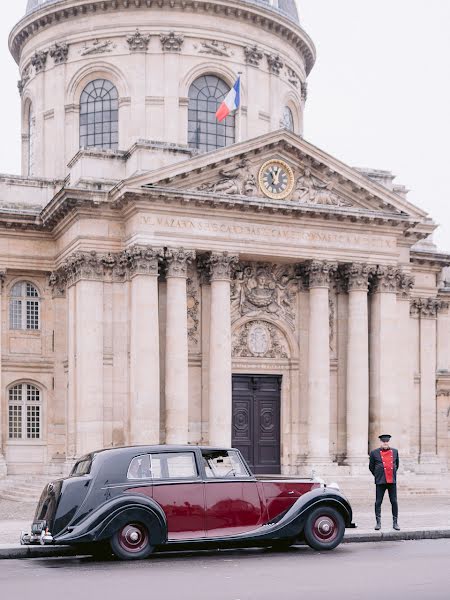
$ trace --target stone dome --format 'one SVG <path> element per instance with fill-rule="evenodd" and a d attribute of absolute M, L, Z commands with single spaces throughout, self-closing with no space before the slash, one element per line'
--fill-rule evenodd
<path fill-rule="evenodd" d="M 240 0 L 250 4 L 269 5 L 269 7 L 294 21 L 299 22 L 296 0 Z M 62 0 L 28 0 L 26 10 L 26 15 L 45 5 L 54 4 Z"/>

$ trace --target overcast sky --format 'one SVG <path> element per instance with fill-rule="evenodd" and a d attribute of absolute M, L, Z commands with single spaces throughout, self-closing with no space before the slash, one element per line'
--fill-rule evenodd
<path fill-rule="evenodd" d="M 409 200 L 428 211 L 435 221 L 442 224 L 434 238 L 440 248 L 450 251 L 450 193 L 449 189 L 450 99 L 450 0 L 298 0 L 301 22 L 316 44 L 318 59 L 309 79 L 309 95 L 305 120 L 305 138 L 350 165 L 391 170 L 397 175 L 397 183 L 404 184 L 410 189 Z M 0 62 L 2 77 L 2 96 L 0 116 L 0 173 L 20 173 L 20 104 L 17 89 L 18 70 L 8 51 L 7 40 L 10 29 L 25 12 L 26 0 L 0 1 Z"/>

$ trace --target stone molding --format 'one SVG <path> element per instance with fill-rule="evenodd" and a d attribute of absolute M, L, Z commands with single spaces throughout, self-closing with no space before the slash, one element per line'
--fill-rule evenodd
<path fill-rule="evenodd" d="M 55 44 L 50 47 L 49 52 L 50 56 L 52 57 L 55 65 L 58 65 L 67 62 L 69 50 L 69 45 L 66 43 L 61 43 L 55 42 Z"/>
<path fill-rule="evenodd" d="M 126 40 L 129 46 L 130 52 L 146 52 L 148 49 L 151 37 L 151 34 L 144 35 L 140 32 L 138 27 L 135 32 L 127 36 Z"/>
<path fill-rule="evenodd" d="M 202 261 L 198 263 L 203 274 L 210 282 L 217 281 L 230 281 L 235 267 L 239 264 L 239 256 L 225 252 L 213 252 Z"/>
<path fill-rule="evenodd" d="M 160 34 L 160 38 L 162 50 L 166 52 L 180 52 L 182 48 L 184 41 L 184 35 L 180 34 L 176 34 L 173 30 L 167 34 Z"/>
<path fill-rule="evenodd" d="M 244 48 L 245 62 L 250 65 L 257 67 L 259 67 L 261 61 L 263 57 L 263 52 L 259 49 L 257 45 L 250 46 L 245 46 Z"/>
<path fill-rule="evenodd" d="M 410 305 L 410 316 L 418 318 L 428 318 L 433 319 L 437 318 L 438 312 L 442 310 L 448 309 L 449 303 L 431 297 L 427 298 L 416 297 L 411 300 Z"/>
<path fill-rule="evenodd" d="M 164 258 L 166 269 L 166 278 L 171 277 L 187 278 L 187 267 L 196 259 L 196 252 L 191 250 L 186 250 L 183 248 L 166 248 L 164 252 Z"/>
<path fill-rule="evenodd" d="M 338 267 L 337 263 L 333 263 L 326 261 L 311 260 L 303 264 L 299 265 L 299 275 L 305 286 L 310 289 L 313 288 L 329 288 L 332 277 L 336 274 Z"/>
<path fill-rule="evenodd" d="M 44 70 L 46 65 L 48 53 L 48 49 L 43 51 L 35 51 L 34 55 L 31 58 L 31 63 L 35 69 L 36 73 L 36 74 Z"/>

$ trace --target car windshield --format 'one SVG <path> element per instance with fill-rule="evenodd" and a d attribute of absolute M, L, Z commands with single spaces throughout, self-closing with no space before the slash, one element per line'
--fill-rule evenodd
<path fill-rule="evenodd" d="M 93 460 L 93 457 L 89 456 L 88 457 L 84 457 L 77 462 L 72 469 L 71 474 L 70 472 L 70 477 L 82 476 L 90 473 L 91 468 Z"/>
<path fill-rule="evenodd" d="M 213 450 L 215 451 L 204 450 L 202 452 L 205 470 L 207 478 L 230 478 L 234 477 L 247 478 L 251 476 L 238 452 L 231 450 Z"/>

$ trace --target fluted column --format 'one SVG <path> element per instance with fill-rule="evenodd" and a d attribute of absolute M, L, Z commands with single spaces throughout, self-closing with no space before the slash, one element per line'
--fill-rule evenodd
<path fill-rule="evenodd" d="M 392 444 L 398 444 L 401 430 L 399 423 L 400 413 L 397 396 L 397 361 L 398 357 L 397 346 L 397 307 L 396 300 L 398 269 L 394 267 L 378 267 L 371 278 L 372 289 L 371 304 L 371 313 L 369 333 L 370 385 L 369 415 L 370 421 L 370 448 L 378 447 L 379 443 L 378 436 L 382 434 L 389 434 L 393 436 Z"/>
<path fill-rule="evenodd" d="M 312 261 L 304 266 L 305 283 L 309 286 L 309 358 L 308 391 L 308 463 L 318 466 L 330 464 L 330 365 L 329 312 L 329 293 L 330 277 L 336 270 L 336 265 L 325 262 Z"/>
<path fill-rule="evenodd" d="M 131 252 L 130 266 L 131 288 L 130 358 L 130 411 L 129 415 L 130 433 L 130 444 L 158 444 L 160 440 L 160 379 L 158 276 L 159 257 L 162 251 L 146 248 L 134 247 Z"/>
<path fill-rule="evenodd" d="M 368 335 L 368 289 L 369 267 L 365 264 L 351 264 L 344 268 L 344 277 L 347 285 L 348 295 L 348 321 L 346 395 L 347 400 L 346 415 L 347 437 L 347 463 L 353 468 L 366 467 L 368 452 L 369 420 L 369 358 Z"/>
<path fill-rule="evenodd" d="M 195 252 L 186 250 L 182 249 L 166 249 L 165 255 L 167 268 L 166 274 L 167 286 L 166 339 L 165 358 L 165 392 L 166 414 L 166 444 L 184 444 L 188 442 L 189 419 L 188 368 L 188 341 L 187 318 L 187 289 L 186 285 L 188 264 L 195 258 Z"/>
<path fill-rule="evenodd" d="M 211 289 L 209 375 L 209 444 L 216 446 L 230 446 L 232 437 L 232 364 L 231 331 L 230 288 L 231 267 L 238 262 L 238 256 L 230 255 L 226 253 L 212 253 L 208 261 L 210 272 Z"/>
<path fill-rule="evenodd" d="M 3 285 L 6 273 L 4 271 L 0 271 L 0 478 L 7 476 L 7 465 L 4 457 L 3 444 L 3 421 L 4 423 L 2 407 L 7 405 L 3 393 L 2 368 L 2 346 L 3 348 L 2 337 L 3 333 L 2 328 L 2 315 Z"/>

